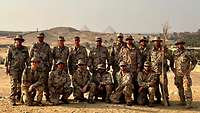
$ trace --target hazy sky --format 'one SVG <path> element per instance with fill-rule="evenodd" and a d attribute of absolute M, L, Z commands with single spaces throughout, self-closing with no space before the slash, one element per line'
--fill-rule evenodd
<path fill-rule="evenodd" d="M 58 26 L 70 26 L 79 29 L 86 25 L 87 25 L 90 30 L 97 31 L 104 31 L 107 26 L 111 26 L 118 32 L 160 32 L 162 28 L 162 24 L 168 21 L 171 27 L 171 31 L 195 31 L 200 28 L 200 0 L 0 0 L 0 13 L 1 17 L 0 22 L 0 30 L 36 30 L 37 26 L 40 30 Z"/>

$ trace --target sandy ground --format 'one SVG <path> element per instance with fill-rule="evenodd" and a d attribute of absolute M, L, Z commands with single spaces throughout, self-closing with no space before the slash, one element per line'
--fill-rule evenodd
<path fill-rule="evenodd" d="M 72 113 L 107 113 L 105 112 L 112 113 L 142 113 L 140 112 L 147 113 L 161 113 L 159 112 L 166 113 L 170 112 L 173 113 L 180 113 L 178 112 L 187 113 L 191 113 L 195 112 L 199 113 L 200 111 L 200 94 L 199 96 L 200 90 L 200 84 L 198 83 L 200 80 L 200 73 L 198 72 L 194 72 L 192 73 L 193 85 L 192 87 L 193 91 L 193 100 L 194 100 L 193 104 L 193 108 L 189 110 L 185 109 L 183 106 L 179 106 L 177 105 L 178 101 L 178 95 L 177 90 L 173 83 L 173 76 L 170 72 L 169 75 L 169 86 L 170 100 L 171 106 L 169 107 L 165 107 L 161 105 L 150 108 L 146 106 L 135 106 L 135 105 L 130 107 L 125 105 L 119 105 L 107 104 L 99 102 L 94 104 L 80 103 L 75 103 L 71 102 L 70 104 L 57 106 L 44 106 L 40 107 L 36 106 L 32 107 L 28 107 L 23 105 L 19 105 L 14 107 L 9 105 L 8 101 L 9 89 L 9 76 L 7 76 L 4 72 L 3 66 L 1 64 L 0 69 L 0 77 L 1 75 L 0 84 L 0 113 L 4 112 L 7 113 L 33 113 L 35 112 L 42 113 L 46 112 L 47 113 L 61 112 Z"/>

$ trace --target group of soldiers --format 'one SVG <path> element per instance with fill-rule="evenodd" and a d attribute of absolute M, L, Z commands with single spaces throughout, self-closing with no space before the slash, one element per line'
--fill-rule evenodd
<path fill-rule="evenodd" d="M 18 101 L 27 105 L 42 105 L 43 93 L 46 98 L 46 103 L 49 105 L 58 105 L 62 103 L 68 104 L 68 98 L 73 92 L 74 100 L 78 102 L 86 101 L 91 104 L 97 101 L 101 97 L 102 101 L 107 103 L 122 104 L 126 104 L 130 106 L 134 104 L 153 106 L 156 104 L 161 104 L 162 99 L 168 107 L 169 103 L 168 84 L 167 73 L 171 67 L 171 69 L 175 76 L 175 85 L 177 86 L 180 98 L 180 105 L 186 105 L 186 108 L 191 108 L 192 97 L 192 93 L 191 89 L 192 81 L 189 73 L 195 68 L 197 61 L 193 54 L 184 47 L 185 42 L 180 40 L 176 41 L 177 50 L 173 51 L 173 52 L 165 46 L 163 46 L 163 41 L 160 37 L 156 37 L 151 41 L 153 45 L 151 48 L 146 37 L 142 37 L 139 41 L 139 46 L 136 46 L 134 39 L 130 34 L 124 41 L 124 35 L 121 33 L 117 34 L 116 42 L 114 42 L 110 52 L 108 48 L 102 45 L 102 37 L 96 37 L 96 45 L 88 54 L 86 48 L 80 44 L 80 37 L 74 37 L 74 47 L 70 49 L 66 46 L 64 37 L 60 36 L 58 38 L 58 45 L 51 50 L 50 45 L 44 42 L 45 34 L 41 33 L 37 35 L 38 41 L 31 46 L 30 50 L 22 44 L 25 41 L 21 35 L 17 35 L 14 39 L 14 44 L 9 47 L 5 63 L 6 73 L 10 75 L 11 92 L 10 99 L 11 104 L 15 106 Z M 85 98 L 87 92 L 89 92 L 88 99 Z M 110 71 L 110 67 L 112 67 L 112 71 Z"/>

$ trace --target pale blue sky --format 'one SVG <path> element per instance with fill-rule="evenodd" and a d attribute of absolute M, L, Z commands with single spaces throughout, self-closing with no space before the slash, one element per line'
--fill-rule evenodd
<path fill-rule="evenodd" d="M 38 26 L 39 30 L 59 26 L 70 26 L 79 29 L 86 24 L 90 30 L 97 31 L 103 31 L 109 25 L 113 27 L 117 32 L 160 32 L 163 24 L 168 20 L 171 27 L 171 31 L 195 31 L 200 28 L 200 0 L 0 0 L 0 13 L 1 17 L 0 22 L 0 30 L 35 30 Z"/>

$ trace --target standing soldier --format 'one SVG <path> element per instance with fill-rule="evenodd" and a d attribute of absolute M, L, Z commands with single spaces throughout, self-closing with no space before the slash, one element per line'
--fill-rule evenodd
<path fill-rule="evenodd" d="M 32 45 L 32 46 L 30 50 L 30 57 L 33 58 L 31 57 L 36 57 L 41 59 L 40 66 L 40 68 L 42 68 L 46 76 L 45 81 L 45 89 L 44 89 L 46 100 L 49 101 L 48 83 L 48 76 L 50 69 L 51 71 L 52 61 L 52 55 L 50 45 L 45 42 L 44 41 L 45 34 L 43 33 L 41 33 L 37 36 L 38 40 L 38 41 Z"/>
<path fill-rule="evenodd" d="M 117 34 L 117 39 L 115 43 L 114 42 L 111 50 L 111 60 L 112 70 L 113 68 L 112 76 L 114 80 L 114 84 L 117 85 L 116 74 L 120 69 L 119 64 L 120 60 L 119 62 L 119 53 L 121 48 L 125 46 L 126 46 L 126 44 L 123 40 L 124 37 L 122 33 L 118 33 L 120 34 Z"/>
<path fill-rule="evenodd" d="M 78 64 L 78 67 L 73 76 L 72 75 L 74 90 L 73 94 L 75 99 L 75 100 L 82 101 L 86 100 L 85 99 L 84 97 L 84 93 L 85 93 L 89 91 L 88 103 L 92 103 L 94 102 L 93 99 L 95 91 L 96 86 L 95 83 L 94 84 L 91 80 L 92 75 L 91 77 L 89 70 L 87 68 L 86 64 L 83 60 L 79 60 L 77 66 Z"/>
<path fill-rule="evenodd" d="M 151 63 L 150 61 L 146 61 L 144 64 L 144 68 L 140 73 L 139 71 L 138 78 L 139 89 L 138 93 L 139 91 L 138 102 L 141 106 L 142 105 L 149 103 L 148 105 L 151 107 L 153 106 L 155 93 L 155 89 L 157 78 L 157 77 L 156 73 L 152 71 L 151 67 Z M 147 97 L 148 95 L 149 99 Z"/>
<path fill-rule="evenodd" d="M 144 66 L 144 62 L 148 60 L 149 58 L 149 53 L 150 55 L 149 50 L 147 43 L 148 45 L 148 41 L 146 37 L 144 36 L 140 38 L 139 43 L 139 49 L 141 60 L 141 69 L 140 70 L 142 71 Z"/>
<path fill-rule="evenodd" d="M 179 40 L 174 44 L 177 46 L 177 50 L 173 53 L 175 64 L 175 69 L 174 67 L 173 71 L 175 75 L 175 85 L 177 86 L 181 103 L 179 104 L 184 105 L 186 104 L 186 108 L 191 108 L 192 98 L 192 92 L 191 88 L 192 82 L 190 75 L 190 73 L 195 67 L 197 63 L 197 61 L 193 54 L 190 51 L 186 50 L 184 46 L 185 42 L 180 40 Z"/>
<path fill-rule="evenodd" d="M 65 64 L 65 70 L 64 68 L 65 72 L 69 73 L 68 72 L 68 68 L 67 64 L 69 53 L 69 48 L 68 47 L 64 45 L 65 40 L 63 36 L 59 36 L 58 39 L 58 45 L 57 46 L 53 48 L 52 57 L 53 55 L 53 70 L 55 70 L 57 66 L 56 67 L 56 63 L 59 59 L 62 60 Z"/>
<path fill-rule="evenodd" d="M 74 38 L 75 43 L 75 47 L 70 50 L 70 53 L 68 62 L 68 66 L 70 75 L 74 75 L 75 70 L 76 72 L 77 66 L 76 66 L 77 64 L 79 59 L 82 59 L 86 64 L 88 60 L 88 56 L 87 51 L 85 47 L 80 45 L 80 36 L 79 38 L 78 36 Z"/>
<path fill-rule="evenodd" d="M 107 70 L 108 72 L 110 69 L 110 64 L 111 66 L 110 61 L 110 56 L 107 48 L 103 46 L 102 45 L 102 38 L 98 37 L 96 37 L 96 47 L 91 50 L 89 54 L 89 58 L 88 65 L 90 70 L 93 74 L 94 77 L 96 74 L 97 67 L 99 64 L 103 64 L 103 67 L 106 68 L 106 62 L 108 63 Z"/>
<path fill-rule="evenodd" d="M 40 59 L 39 59 L 35 57 L 34 56 L 31 60 L 31 67 L 25 69 L 22 76 L 22 100 L 26 106 L 27 104 L 28 106 L 33 105 L 34 100 L 35 96 L 35 93 L 37 98 L 36 104 L 39 105 L 43 104 L 41 103 L 43 95 L 44 87 L 45 75 L 41 68 L 39 68 Z"/>
<path fill-rule="evenodd" d="M 21 81 L 22 73 L 25 68 L 25 67 L 29 65 L 29 57 L 28 48 L 22 45 L 22 44 L 24 41 L 22 35 L 17 35 L 14 39 L 14 45 L 11 45 L 8 49 L 7 56 L 5 62 L 6 72 L 9 76 L 10 75 L 11 90 L 10 97 L 10 101 L 12 105 L 16 105 L 16 100 L 19 101 L 20 101 L 21 93 Z"/>
<path fill-rule="evenodd" d="M 171 61 L 170 62 L 170 67 L 173 68 L 173 62 L 172 53 L 167 47 L 163 47 L 165 48 L 163 52 L 162 45 L 162 39 L 161 41 L 160 37 L 155 37 L 152 41 L 154 45 L 154 46 L 150 52 L 150 60 L 152 64 L 152 68 L 158 76 L 158 80 L 156 84 L 157 84 L 155 95 L 157 99 L 156 103 L 161 103 L 161 95 L 159 89 L 159 85 L 160 85 L 162 93 L 162 97 L 164 98 L 166 98 L 166 100 L 169 106 L 169 99 L 168 86 L 167 71 L 169 71 L 169 65 L 167 64 L 167 60 Z M 162 63 L 164 63 L 164 70 L 163 74 L 164 76 L 162 76 L 162 68 Z M 162 53 L 164 53 L 164 61 L 162 61 Z M 164 81 L 163 82 L 163 78 L 161 77 L 164 77 Z M 164 96 L 165 94 L 165 97 Z"/>
<path fill-rule="evenodd" d="M 132 36 L 130 34 L 130 37 L 129 35 L 127 39 L 126 37 L 127 44 L 124 48 L 123 46 L 119 54 L 121 55 L 119 55 L 120 57 L 120 61 L 125 61 L 128 65 L 128 67 L 130 71 L 132 74 L 132 79 L 134 80 L 132 80 L 134 87 L 134 92 L 133 90 L 134 96 L 134 103 L 137 103 L 138 91 L 138 86 L 139 88 L 137 81 L 137 76 L 140 69 L 140 65 L 141 65 L 139 52 L 138 47 L 137 49 L 133 42 L 133 40 L 134 40 Z"/>
<path fill-rule="evenodd" d="M 64 69 L 65 69 L 65 62 L 61 61 L 63 60 L 58 60 L 56 64 L 57 66 L 56 70 L 51 71 L 49 74 L 48 84 L 50 96 L 50 101 L 53 105 L 57 105 L 59 104 L 59 100 L 60 96 L 62 96 L 61 101 L 65 103 L 66 104 L 68 104 L 68 98 L 71 94 L 73 89 L 72 89 L 71 85 L 71 81 L 70 77 Z"/>
<path fill-rule="evenodd" d="M 120 100 L 120 99 L 123 95 L 125 96 L 125 100 L 127 105 L 130 106 L 132 105 L 132 91 L 133 87 L 132 80 L 132 76 L 131 74 L 127 68 L 127 64 L 123 61 L 121 61 L 120 64 L 120 70 L 117 74 L 116 76 L 118 84 L 118 86 L 117 86 L 115 91 L 112 93 L 111 98 L 112 103 L 119 104 L 117 103 L 121 103 Z"/>
<path fill-rule="evenodd" d="M 97 86 L 96 91 L 97 97 L 96 97 L 97 99 L 99 95 L 100 96 L 102 97 L 102 101 L 105 101 L 106 103 L 110 103 L 110 96 L 112 92 L 112 79 L 111 75 L 108 71 L 107 72 L 105 67 L 104 64 L 98 64 L 97 69 L 97 75 L 96 73 L 95 78 L 94 80 Z"/>

